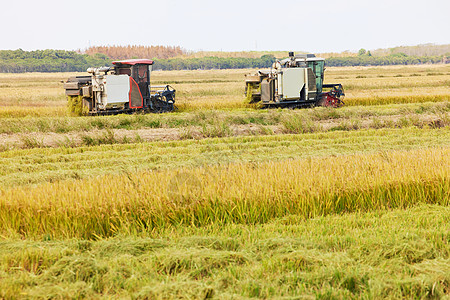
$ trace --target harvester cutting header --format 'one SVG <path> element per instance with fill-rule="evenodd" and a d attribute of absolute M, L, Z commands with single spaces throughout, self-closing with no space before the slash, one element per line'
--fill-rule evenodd
<path fill-rule="evenodd" d="M 131 60 L 113 61 L 114 67 L 90 68 L 86 71 L 92 75 L 71 77 L 63 84 L 70 102 L 80 102 L 83 113 L 93 115 L 128 113 L 139 111 L 160 113 L 174 111 L 175 91 L 170 85 L 156 86 L 150 86 L 150 74 L 153 61 L 146 59 L 129 59 Z"/>
<path fill-rule="evenodd" d="M 318 106 L 339 107 L 344 104 L 342 100 L 345 95 L 341 84 L 323 84 L 324 76 L 324 66 L 325 62 L 323 58 L 318 58 L 313 54 L 304 54 L 296 55 L 292 52 L 289 52 L 289 58 L 275 62 L 270 70 L 260 70 L 255 74 L 246 75 L 246 92 L 248 103 L 256 103 L 261 102 L 263 108 L 275 107 L 288 108 L 296 108 Z M 324 89 L 329 89 L 325 93 Z"/>

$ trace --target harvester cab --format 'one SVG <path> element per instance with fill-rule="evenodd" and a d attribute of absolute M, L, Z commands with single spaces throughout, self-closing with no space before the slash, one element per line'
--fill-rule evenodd
<path fill-rule="evenodd" d="M 64 84 L 64 88 L 69 99 L 69 103 L 75 103 L 82 107 L 81 111 L 87 114 L 94 115 L 129 113 L 139 111 L 159 113 L 160 112 L 169 112 L 174 110 L 175 95 L 175 91 L 170 85 L 158 86 L 150 86 L 150 77 L 153 61 L 146 59 L 129 59 L 131 60 L 113 61 L 114 67 L 90 68 L 86 69 L 90 76 L 78 76 L 69 78 Z"/>
<path fill-rule="evenodd" d="M 260 70 L 255 74 L 246 75 L 246 88 L 245 92 L 249 103 L 261 103 L 263 108 L 273 107 L 292 108 L 296 108 L 316 106 L 340 107 L 344 104 L 342 100 L 345 95 L 341 84 L 323 84 L 324 79 L 325 59 L 316 57 L 314 54 L 305 54 L 295 55 L 290 51 L 289 58 L 279 61 L 278 59 L 272 66 L 271 70 Z"/>

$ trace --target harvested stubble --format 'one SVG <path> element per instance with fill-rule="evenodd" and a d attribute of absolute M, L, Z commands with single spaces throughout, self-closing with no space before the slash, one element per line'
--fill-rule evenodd
<path fill-rule="evenodd" d="M 247 163 L 201 168 L 142 172 L 113 175 L 74 181 L 63 181 L 27 188 L 21 187 L 0 191 L 0 232 L 5 235 L 18 234 L 28 237 L 47 235 L 58 237 L 94 238 L 111 236 L 117 233 L 128 233 L 158 230 L 172 226 L 186 225 L 201 226 L 212 224 L 242 223 L 247 224 L 263 223 L 275 218 L 295 214 L 308 218 L 335 213 L 370 210 L 384 208 L 406 207 L 420 203 L 449 204 L 450 182 L 449 178 L 450 148 L 438 148 L 412 151 L 384 152 L 373 154 L 260 163 Z"/>

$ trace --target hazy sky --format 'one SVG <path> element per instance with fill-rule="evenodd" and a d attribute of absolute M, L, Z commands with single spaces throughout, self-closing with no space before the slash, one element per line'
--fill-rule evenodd
<path fill-rule="evenodd" d="M 444 0 L 343 0 L 339 1 L 327 0 L 308 1 L 266 0 L 253 1 L 239 0 L 212 1 L 200 0 L 117 1 L 88 0 L 57 1 L 49 0 L 31 1 L 15 0 L 2 2 L 0 13 L 0 49 L 62 49 L 73 50 L 86 48 L 90 45 L 165 45 L 180 46 L 189 50 L 217 50 L 230 51 L 253 50 L 301 50 L 315 52 L 338 52 L 346 50 L 371 49 L 428 43 L 450 44 L 450 0 Z"/>

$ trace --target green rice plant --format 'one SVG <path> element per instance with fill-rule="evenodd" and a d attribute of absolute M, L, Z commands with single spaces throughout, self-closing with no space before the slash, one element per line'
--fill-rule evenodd
<path fill-rule="evenodd" d="M 63 140 L 60 140 L 57 142 L 57 146 L 60 147 L 73 148 L 78 146 L 78 143 L 72 138 L 70 138 L 66 136 Z"/>
<path fill-rule="evenodd" d="M 202 136 L 210 138 L 223 137 L 231 136 L 232 134 L 231 128 L 224 122 L 217 121 L 212 124 L 203 124 L 200 132 Z"/>
<path fill-rule="evenodd" d="M 320 131 L 322 130 L 320 125 L 309 118 L 305 116 L 300 116 L 293 114 L 289 114 L 291 115 L 285 115 L 281 122 L 284 127 L 284 131 L 287 133 L 310 133 Z"/>
<path fill-rule="evenodd" d="M 394 104 L 364 105 L 369 99 L 365 98 L 349 106 L 336 109 L 317 107 L 313 109 L 292 110 L 255 110 L 235 111 L 213 110 L 168 114 L 127 115 L 92 117 L 37 117 L 15 118 L 0 118 L 0 133 L 10 134 L 32 132 L 49 132 L 66 133 L 79 131 L 84 133 L 95 129 L 123 129 L 132 130 L 144 128 L 182 128 L 188 126 L 202 126 L 206 123 L 221 122 L 231 125 L 255 124 L 260 125 L 282 125 L 292 118 L 294 122 L 296 118 L 315 121 L 324 121 L 330 119 L 350 119 L 385 116 L 419 114 L 429 114 L 446 115 L 450 110 L 450 105 L 448 101 L 438 102 Z"/>
<path fill-rule="evenodd" d="M 43 141 L 38 139 L 38 138 L 31 136 L 27 136 L 25 135 L 21 137 L 21 141 L 22 143 L 21 148 L 26 148 L 30 149 L 35 148 L 39 148 L 43 147 Z"/>
<path fill-rule="evenodd" d="M 191 126 L 187 127 L 184 127 L 180 133 L 179 138 L 182 140 L 189 139 L 193 139 L 198 138 L 198 136 L 195 131 Z"/>
<path fill-rule="evenodd" d="M 0 283 L 0 298 L 70 298 L 74 297 L 109 298 L 129 297 L 138 299 L 147 297 L 162 298 L 202 298 L 208 294 L 218 298 L 254 296 L 272 298 L 308 298 L 332 296 L 339 298 L 393 298 L 445 298 L 450 278 L 448 259 L 450 251 L 448 244 L 450 215 L 450 206 L 420 205 L 411 208 L 378 210 L 335 215 L 306 219 L 298 215 L 289 215 L 258 225 L 232 224 L 197 227 L 189 226 L 172 227 L 160 232 L 126 235 L 92 241 L 81 239 L 60 239 L 50 236 L 25 239 L 19 237 L 3 238 L 0 244 L 0 268 L 2 276 Z"/>
<path fill-rule="evenodd" d="M 350 119 L 352 120 L 346 120 L 339 123 L 339 125 L 333 127 L 329 130 L 345 130 L 343 131 L 357 130 L 361 128 L 361 123 L 359 120 L 355 119 Z"/>
<path fill-rule="evenodd" d="M 99 135 L 94 135 L 96 136 L 84 134 L 81 137 L 82 141 L 82 145 L 88 146 L 92 146 L 108 144 L 118 144 L 122 143 L 123 144 L 129 143 L 132 141 L 129 137 L 128 139 L 125 135 L 122 139 L 116 137 L 115 133 L 112 130 L 108 129 L 103 133 Z"/>

